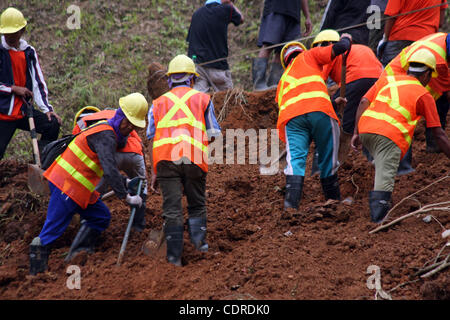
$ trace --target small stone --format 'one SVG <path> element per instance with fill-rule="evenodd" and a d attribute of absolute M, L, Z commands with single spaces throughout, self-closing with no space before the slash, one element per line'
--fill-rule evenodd
<path fill-rule="evenodd" d="M 425 223 L 430 223 L 432 219 L 431 215 L 428 215 L 424 217 L 423 220 Z"/>
<path fill-rule="evenodd" d="M 289 237 L 293 235 L 293 234 L 290 230 L 286 232 L 283 234 L 287 237 Z"/>

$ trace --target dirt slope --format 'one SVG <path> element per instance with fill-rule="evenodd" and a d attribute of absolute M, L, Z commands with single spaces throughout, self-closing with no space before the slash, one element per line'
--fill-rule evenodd
<path fill-rule="evenodd" d="M 0 299 L 295 299 L 373 299 L 375 291 L 367 289 L 367 269 L 371 264 L 381 267 L 381 283 L 385 292 L 411 280 L 418 280 L 398 288 L 391 292 L 393 299 L 450 299 L 450 269 L 421 280 L 413 274 L 427 262 L 434 259 L 445 243 L 441 237 L 442 227 L 435 221 L 426 224 L 421 218 L 412 217 L 380 233 L 368 234 L 376 226 L 370 222 L 367 195 L 373 184 L 373 168 L 361 154 L 352 154 L 349 161 L 341 167 L 339 173 L 343 198 L 351 196 L 356 200 L 352 205 L 337 203 L 325 204 L 318 176 L 307 177 L 299 214 L 289 217 L 282 217 L 284 175 L 259 176 L 258 165 L 211 165 L 207 183 L 209 253 L 196 253 L 185 232 L 184 267 L 178 268 L 166 263 L 164 254 L 156 258 L 150 258 L 142 253 L 141 249 L 149 231 L 161 228 L 161 196 L 152 194 L 147 201 L 147 227 L 143 233 L 131 235 L 122 267 L 115 266 L 130 210 L 113 197 L 105 201 L 112 212 L 111 226 L 104 232 L 97 252 L 91 255 L 83 254 L 74 261 L 81 269 L 81 290 L 69 290 L 66 285 L 68 277 L 63 259 L 78 228 L 76 220 L 56 242 L 49 261 L 49 272 L 33 277 L 28 275 L 28 245 L 39 232 L 45 219 L 48 198 L 40 198 L 28 191 L 26 184 L 26 166 L 12 161 L 0 161 Z M 235 92 L 219 93 L 214 96 L 217 116 L 222 115 L 222 128 L 275 128 L 277 114 L 273 91 L 262 93 Z M 443 154 L 425 154 L 424 125 L 420 124 L 413 144 L 415 173 L 397 178 L 393 199 L 394 203 L 448 174 L 450 164 Z M 430 187 L 416 196 L 417 201 L 406 201 L 391 215 L 394 219 L 423 205 L 450 200 L 448 179 Z M 450 228 L 450 213 L 442 211 L 432 213 L 446 229 Z"/>

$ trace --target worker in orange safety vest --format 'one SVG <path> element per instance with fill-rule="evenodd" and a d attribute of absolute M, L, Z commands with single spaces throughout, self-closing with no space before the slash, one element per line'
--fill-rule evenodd
<path fill-rule="evenodd" d="M 208 141 L 220 135 L 220 128 L 215 117 L 214 107 L 209 95 L 193 89 L 197 74 L 194 62 L 188 57 L 184 55 L 178 55 L 170 61 L 167 74 L 170 91 L 155 99 L 148 114 L 147 138 L 152 140 L 152 162 L 153 166 L 151 182 L 151 189 L 155 191 L 158 183 L 161 189 L 163 200 L 163 213 L 164 223 L 163 230 L 167 243 L 167 261 L 177 266 L 182 266 L 184 221 L 182 206 L 183 189 L 187 197 L 189 218 L 187 222 L 190 239 L 198 251 L 204 252 L 208 250 L 206 239 L 207 216 L 205 191 L 206 187 L 206 177 L 208 169 Z"/>
<path fill-rule="evenodd" d="M 370 192 L 369 197 L 370 214 L 372 222 L 381 223 L 391 207 L 391 196 L 394 188 L 395 178 L 400 161 L 410 148 L 416 126 L 419 120 L 423 116 L 442 150 L 450 159 L 450 143 L 440 123 L 434 99 L 425 87 L 433 77 L 437 76 L 436 67 L 436 60 L 433 54 L 427 49 L 420 49 L 410 56 L 407 63 L 408 71 L 406 75 L 382 76 L 366 94 L 361 101 L 357 114 L 358 124 L 355 128 L 351 143 L 352 148 L 356 151 L 361 143 L 366 147 L 374 158 L 375 170 L 375 179 L 374 190 Z"/>

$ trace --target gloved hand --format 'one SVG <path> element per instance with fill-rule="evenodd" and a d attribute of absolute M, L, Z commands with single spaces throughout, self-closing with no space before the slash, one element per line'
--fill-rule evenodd
<path fill-rule="evenodd" d="M 379 42 L 377 46 L 377 58 L 380 59 L 381 59 L 384 50 L 386 46 L 388 41 L 387 40 L 385 34 L 383 34 L 383 37 Z"/>
<path fill-rule="evenodd" d="M 141 178 L 140 177 L 136 177 L 132 179 L 126 178 L 126 187 L 128 191 L 128 193 L 132 194 L 136 194 L 137 192 L 139 182 Z"/>
<path fill-rule="evenodd" d="M 127 194 L 126 198 L 126 202 L 130 205 L 132 206 L 141 207 L 142 205 L 142 199 L 139 195 L 135 195 L 133 196 L 129 194 Z"/>

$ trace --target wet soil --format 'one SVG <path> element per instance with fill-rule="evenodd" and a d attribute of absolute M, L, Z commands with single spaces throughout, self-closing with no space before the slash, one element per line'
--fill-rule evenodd
<path fill-rule="evenodd" d="M 190 243 L 186 229 L 182 268 L 166 263 L 164 253 L 151 257 L 144 254 L 142 248 L 151 230 L 159 230 L 162 224 L 161 211 L 162 198 L 160 194 L 151 194 L 147 200 L 147 226 L 142 233 L 131 232 L 122 265 L 117 267 L 116 262 L 131 210 L 113 197 L 104 201 L 111 211 L 112 219 L 109 227 L 102 235 L 97 251 L 92 254 L 81 254 L 71 264 L 77 264 L 81 271 L 81 290 L 70 290 L 67 286 L 69 274 L 64 258 L 78 229 L 79 219 L 75 218 L 61 238 L 56 241 L 49 260 L 49 271 L 35 276 L 29 276 L 28 250 L 31 240 L 39 234 L 45 220 L 48 198 L 35 195 L 27 189 L 27 164 L 11 161 L 0 161 L 0 299 L 276 299 L 344 299 L 359 300 L 374 299 L 375 291 L 368 288 L 367 280 L 372 274 L 367 272 L 368 266 L 375 265 L 380 268 L 382 288 L 395 299 L 403 300 L 422 299 L 450 299 L 450 270 L 446 269 L 428 278 L 421 278 L 414 274 L 427 263 L 435 258 L 446 243 L 441 236 L 442 230 L 450 228 L 450 216 L 448 211 L 435 211 L 406 219 L 383 231 L 369 234 L 377 226 L 369 220 L 368 193 L 373 187 L 374 170 L 363 155 L 352 153 L 339 170 L 342 199 L 352 197 L 353 203 L 325 202 L 318 176 L 306 176 L 303 198 L 298 212 L 283 213 L 283 202 L 285 179 L 281 169 L 276 175 L 260 176 L 258 164 L 229 165 L 225 164 L 211 164 L 207 179 L 208 237 L 209 249 L 207 253 L 196 252 Z M 214 94 L 213 99 L 223 129 L 275 128 L 277 109 L 274 99 L 275 91 L 252 93 L 236 90 Z M 429 154 L 425 152 L 424 126 L 421 122 L 416 130 L 413 146 L 413 165 L 417 172 L 396 178 L 393 204 L 449 174 L 450 162 L 443 154 Z M 418 193 L 413 200 L 404 201 L 390 216 L 391 221 L 426 204 L 450 201 L 448 178 Z M 437 219 L 427 223 L 422 221 L 425 214 L 432 214 Z M 307 170 L 309 174 L 311 164 L 309 159 Z"/>

